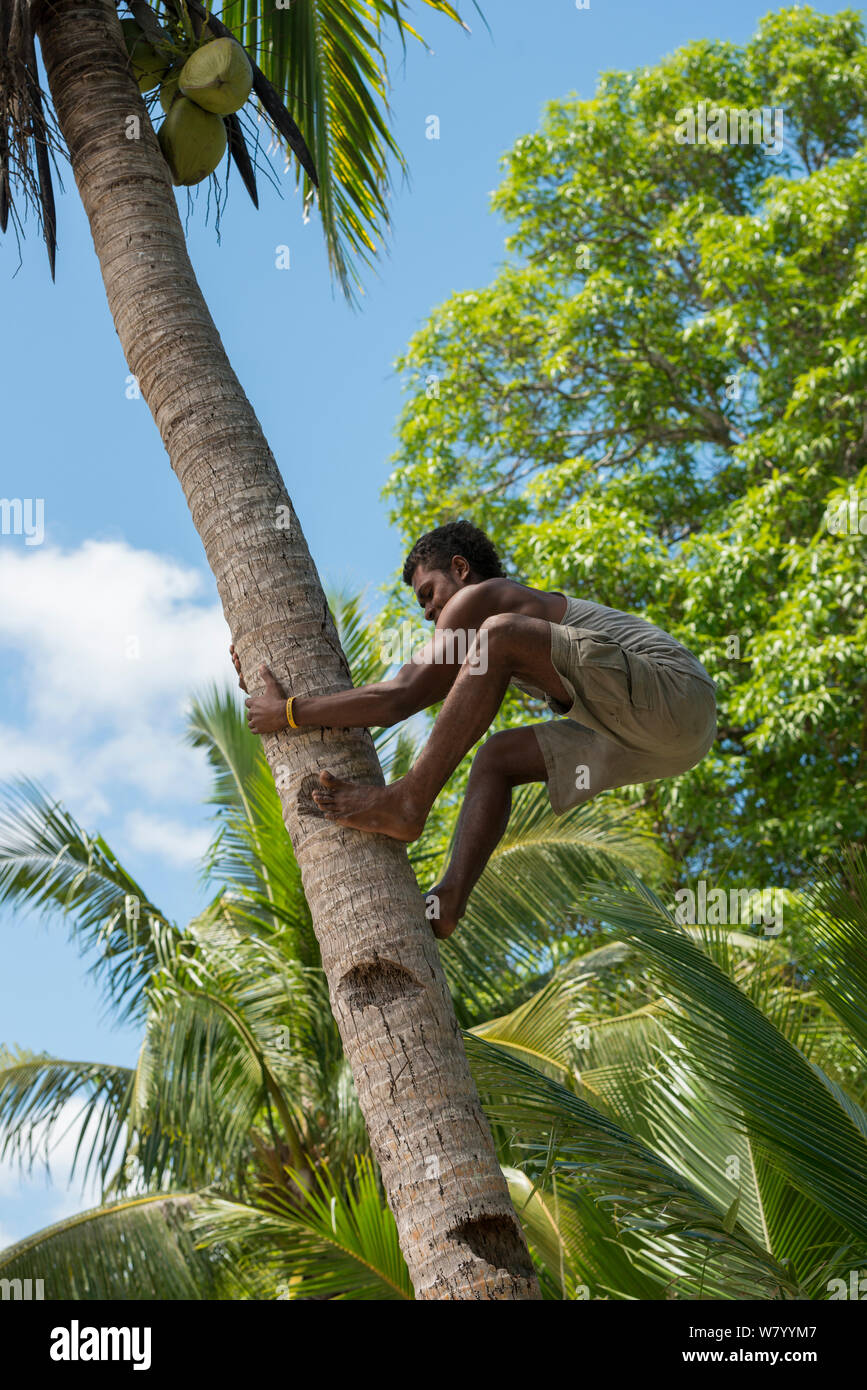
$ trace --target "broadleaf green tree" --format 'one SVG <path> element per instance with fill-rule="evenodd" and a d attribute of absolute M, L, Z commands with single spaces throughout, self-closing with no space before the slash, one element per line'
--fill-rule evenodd
<path fill-rule="evenodd" d="M 696 41 L 653 67 L 603 74 L 593 99 L 564 98 L 548 104 L 540 129 L 515 141 L 492 207 L 507 220 L 510 258 L 489 286 L 458 291 L 434 310 L 398 362 L 408 394 L 387 495 L 407 542 L 429 527 L 463 514 L 488 530 L 519 578 L 647 616 L 693 649 L 717 682 L 720 736 L 708 758 L 682 778 L 608 796 L 646 805 L 683 877 L 780 886 L 796 881 L 805 856 L 864 838 L 867 789 L 862 765 L 867 743 L 867 413 L 867 240 L 867 151 L 864 144 L 867 61 L 861 17 L 849 9 L 830 16 L 800 6 L 769 14 L 748 43 Z M 759 143 L 677 143 L 678 126 L 704 100 L 725 111 L 784 111 L 780 153 Z M 505 722 L 527 721 L 525 703 L 505 708 Z"/>

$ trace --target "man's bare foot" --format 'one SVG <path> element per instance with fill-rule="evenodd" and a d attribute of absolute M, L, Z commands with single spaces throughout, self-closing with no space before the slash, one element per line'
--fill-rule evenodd
<path fill-rule="evenodd" d="M 444 881 L 436 885 L 425 895 L 426 909 L 435 936 L 439 939 L 445 939 L 454 931 L 460 919 L 464 916 L 466 909 L 466 902 Z"/>
<path fill-rule="evenodd" d="M 374 833 L 381 833 L 404 842 L 414 841 L 422 834 L 427 812 L 408 795 L 402 779 L 383 788 L 354 783 L 336 778 L 328 770 L 319 773 L 320 787 L 312 791 L 312 797 L 327 819 L 348 827 Z"/>

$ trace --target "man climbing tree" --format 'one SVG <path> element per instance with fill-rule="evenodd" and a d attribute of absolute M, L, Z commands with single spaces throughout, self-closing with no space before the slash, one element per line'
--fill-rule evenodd
<path fill-rule="evenodd" d="M 507 826 L 513 787 L 532 782 L 546 782 L 552 808 L 558 815 L 610 788 L 656 780 L 685 772 L 704 757 L 716 738 L 715 683 L 694 655 L 663 630 L 640 617 L 557 592 L 541 591 L 506 577 L 491 540 L 469 521 L 456 521 L 423 535 L 411 549 L 402 572 L 436 634 L 390 681 L 320 697 L 295 698 L 263 667 L 266 693 L 247 699 L 249 725 L 258 735 L 291 727 L 388 727 L 444 699 L 428 742 L 407 775 L 385 787 L 366 786 L 321 772 L 313 797 L 326 820 L 407 842 L 418 839 L 434 801 L 467 752 L 490 727 L 510 683 L 545 701 L 560 718 L 492 735 L 475 756 L 446 876 L 427 895 L 435 935 L 447 938 L 465 911 L 470 893 Z M 231 650 L 244 689 L 239 660 Z"/>

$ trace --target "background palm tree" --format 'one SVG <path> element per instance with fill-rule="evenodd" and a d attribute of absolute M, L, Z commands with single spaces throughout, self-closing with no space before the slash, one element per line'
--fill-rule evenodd
<path fill-rule="evenodd" d="M 53 130 L 71 164 L 101 268 L 108 302 L 127 362 L 159 429 L 203 544 L 251 693 L 262 661 L 298 695 L 336 691 L 349 685 L 349 673 L 303 533 L 258 420 L 226 356 L 190 262 L 167 166 L 132 70 L 113 0 L 5 0 L 0 36 L 0 223 L 5 226 L 18 191 L 39 201 L 52 258 L 54 213 L 48 175 L 48 133 Z M 404 848 L 392 840 L 350 832 L 325 821 L 309 794 L 320 770 L 372 783 L 383 776 L 367 730 L 268 734 L 263 742 L 311 910 L 335 1014 L 418 1298 L 539 1298 L 538 1287 L 461 1043 L 440 961 Z M 316 176 L 332 264 L 347 283 L 346 248 L 376 250 L 372 232 L 384 214 L 388 155 L 395 153 L 383 109 L 387 80 L 383 30 L 412 33 L 401 0 L 304 0 L 285 10 L 239 0 L 225 11 L 260 69 L 255 92 L 260 110 L 296 155 L 308 159 L 274 85 L 305 105 L 293 113 L 310 154 L 303 178 Z M 130 9 L 148 29 L 158 19 L 173 59 L 221 30 L 198 0 L 164 0 L 153 7 L 131 0 Z M 39 40 L 51 100 L 47 108 L 38 89 L 34 34 Z M 240 119 L 230 129 L 232 155 L 244 165 Z M 427 0 L 430 8 L 457 19 L 446 0 Z M 430 1178 L 428 1157 L 437 1156 L 441 1177 Z"/>
<path fill-rule="evenodd" d="M 7 1053 L 2 1084 L 3 1151 L 32 1161 L 60 1123 L 67 1123 L 69 1102 L 80 1101 L 78 1169 L 97 1174 L 106 1196 L 123 1194 L 122 1203 L 64 1224 L 5 1257 L 14 1270 L 30 1259 L 50 1261 L 53 1279 L 65 1285 L 69 1234 L 107 1243 L 99 1260 L 75 1260 L 74 1295 L 129 1291 L 133 1272 L 111 1253 L 133 1227 L 152 1245 L 147 1267 L 156 1278 L 161 1240 L 169 1249 L 169 1290 L 177 1260 L 175 1226 L 163 1230 L 154 1215 L 166 1195 L 184 1204 L 206 1188 L 227 1204 L 223 1214 L 230 1230 L 254 1220 L 252 1269 L 266 1268 L 270 1290 L 296 1268 L 344 1296 L 362 1286 L 377 1296 L 394 1287 L 392 1264 L 364 1247 L 362 1267 L 377 1276 L 366 1283 L 334 1261 L 330 1201 L 360 1201 L 370 1222 L 371 1156 L 352 1078 L 341 1048 L 297 864 L 286 851 L 279 804 L 259 743 L 248 730 L 232 696 L 213 692 L 190 710 L 189 738 L 206 751 L 213 771 L 216 832 L 205 865 L 215 895 L 206 911 L 182 933 L 170 923 L 99 837 L 90 836 L 31 784 L 11 792 L 3 819 L 0 885 L 7 900 L 67 911 L 83 944 L 98 947 L 97 972 L 117 1016 L 142 1020 L 146 1037 L 135 1069 Z M 490 999 L 500 1011 L 525 996 L 543 970 L 544 934 L 534 943 L 518 913 L 497 935 L 480 919 L 476 949 L 456 954 L 450 966 L 460 1012 L 471 1023 L 488 1016 L 483 1007 Z M 606 849 L 604 817 L 572 818 L 572 863 L 564 859 L 569 836 L 551 817 L 548 844 L 537 820 L 533 836 L 513 836 L 500 853 L 521 881 L 550 853 L 549 874 L 567 869 L 573 886 L 590 867 L 654 863 L 654 851 L 613 831 Z M 362 621 L 359 600 L 335 595 L 331 607 L 356 680 L 378 681 L 387 673 Z M 412 755 L 411 735 L 404 730 L 379 736 L 385 766 L 398 775 Z M 392 1250 L 393 1220 L 379 1194 L 376 1235 L 384 1251 Z M 276 1263 L 261 1254 L 261 1235 L 275 1226 L 282 1237 Z M 323 1181 L 329 1185 L 327 1233 L 315 1204 Z M 424 840 L 415 849 L 422 871 L 433 872 Z M 412 1291 L 401 1260 L 400 1297 Z M 213 1287 L 214 1266 L 207 1265 L 203 1296 Z M 187 1277 L 197 1278 L 198 1262 L 193 1260 Z"/>
<path fill-rule="evenodd" d="M 867 863 L 854 854 L 800 899 L 803 949 L 797 968 L 780 942 L 743 932 L 679 927 L 644 879 L 665 885 L 667 864 L 652 840 L 629 833 L 604 801 L 552 818 L 541 790 L 526 789 L 459 931 L 443 945 L 444 962 L 506 1176 L 546 1298 L 825 1298 L 831 1281 L 864 1261 L 867 1233 L 860 1178 L 865 1160 Z M 5 1051 L 0 1060 L 0 1151 L 32 1166 L 77 1101 L 77 1170 L 100 1177 L 104 1203 L 0 1253 L 3 1278 L 44 1278 L 48 1297 L 412 1299 L 413 1291 L 335 1024 L 297 863 L 285 850 L 279 804 L 261 749 L 230 695 L 213 691 L 191 706 L 188 735 L 210 758 L 216 826 L 205 868 L 214 894 L 206 910 L 182 932 L 161 915 L 99 837 L 89 836 L 30 784 L 11 792 L 0 826 L 0 893 L 6 901 L 66 911 L 81 942 L 99 945 L 95 969 L 117 1016 L 142 1020 L 145 1038 L 134 1069 Z M 334 596 L 330 602 L 357 681 L 385 675 L 355 597 Z M 380 736 L 381 755 L 393 776 L 412 754 L 407 731 Z M 419 875 L 438 875 L 442 826 L 415 848 Z"/>

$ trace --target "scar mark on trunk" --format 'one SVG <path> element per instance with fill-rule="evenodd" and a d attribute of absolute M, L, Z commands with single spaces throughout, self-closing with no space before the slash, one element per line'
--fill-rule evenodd
<path fill-rule="evenodd" d="M 424 989 L 420 980 L 408 969 L 396 962 L 387 960 L 374 960 L 355 965 L 342 976 L 338 988 L 345 998 L 350 1008 L 357 1009 L 373 1006 L 381 1009 L 391 1004 L 418 994 Z"/>
<path fill-rule="evenodd" d="M 530 1278 L 533 1274 L 532 1263 L 527 1253 L 519 1248 L 523 1238 L 514 1218 L 504 1215 L 487 1215 L 466 1219 L 448 1231 L 448 1239 L 468 1247 L 475 1258 L 496 1268 L 504 1268 L 517 1278 Z"/>

